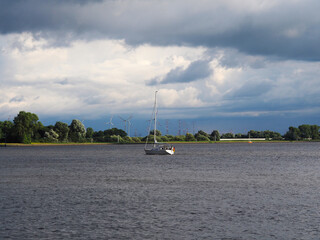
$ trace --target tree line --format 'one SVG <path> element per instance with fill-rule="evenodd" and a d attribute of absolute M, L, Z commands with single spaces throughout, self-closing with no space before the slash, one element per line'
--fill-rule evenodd
<path fill-rule="evenodd" d="M 320 126 L 316 125 L 309 125 L 305 124 L 298 127 L 294 127 L 290 126 L 288 131 L 283 136 L 279 133 L 267 130 L 268 131 L 258 131 L 250 130 L 247 134 L 237 133 L 239 134 L 228 133 L 220 134 L 218 130 L 214 130 L 209 134 L 201 130 L 200 130 L 195 134 L 187 133 L 184 135 L 172 136 L 174 135 L 162 135 L 159 130 L 154 131 L 150 131 L 149 135 L 144 137 L 129 137 L 126 132 L 121 129 L 115 128 L 109 129 L 102 131 L 95 131 L 90 127 L 86 128 L 80 120 L 74 119 L 69 126 L 67 123 L 57 121 L 54 125 L 44 126 L 39 120 L 38 116 L 33 113 L 22 111 L 11 121 L 0 121 L 0 142 L 5 143 L 22 143 L 29 144 L 32 142 L 46 143 L 89 142 L 107 142 L 130 143 L 138 143 L 145 142 L 147 138 L 151 140 L 156 133 L 157 142 L 183 141 L 219 141 L 220 139 L 233 138 L 265 138 L 268 140 L 291 140 L 295 141 L 300 140 L 319 140 L 320 136 L 319 132 Z"/>

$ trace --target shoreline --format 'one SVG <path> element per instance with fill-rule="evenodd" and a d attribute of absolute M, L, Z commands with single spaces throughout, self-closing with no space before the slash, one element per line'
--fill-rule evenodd
<path fill-rule="evenodd" d="M 0 143 L 0 147 L 22 147 L 26 146 L 27 147 L 31 147 L 36 146 L 34 147 L 41 146 L 73 146 L 90 145 L 110 145 L 114 143 L 33 143 L 29 144 L 17 143 L 9 143 L 3 144 L 5 143 Z"/>
<path fill-rule="evenodd" d="M 117 143 L 104 142 L 100 143 L 33 143 L 29 144 L 17 143 L 0 143 L 0 147 L 31 147 L 36 146 L 34 147 L 41 146 L 75 146 L 102 145 L 127 145 L 146 144 L 144 143 Z M 196 142 L 194 141 L 190 142 L 186 141 L 180 142 L 167 142 L 165 143 L 172 144 L 217 144 L 236 143 L 248 144 L 261 143 L 286 143 L 313 142 L 320 142 L 319 140 L 309 141 L 295 141 L 279 140 L 271 141 L 251 140 L 251 142 L 250 142 L 242 140 L 232 140 L 228 141 L 209 141 L 211 142 L 206 141 L 202 142 L 200 141 Z"/>

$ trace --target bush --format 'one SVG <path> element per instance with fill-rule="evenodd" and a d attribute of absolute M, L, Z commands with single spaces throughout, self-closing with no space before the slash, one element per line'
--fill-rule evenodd
<path fill-rule="evenodd" d="M 127 136 L 126 136 L 122 138 L 125 144 L 126 143 L 133 143 L 134 142 L 131 137 Z"/>
<path fill-rule="evenodd" d="M 161 139 L 162 142 L 168 142 L 169 141 L 168 137 L 164 136 L 162 136 Z"/>
<path fill-rule="evenodd" d="M 166 138 L 167 136 L 168 141 L 173 141 L 174 137 L 173 135 L 165 135 Z"/>
<path fill-rule="evenodd" d="M 183 135 L 178 135 L 180 136 L 176 136 L 172 139 L 175 141 L 185 141 L 185 136 Z"/>
<path fill-rule="evenodd" d="M 198 135 L 196 139 L 198 140 L 196 141 L 209 141 L 211 140 L 207 137 L 203 135 Z"/>
<path fill-rule="evenodd" d="M 187 133 L 185 137 L 185 140 L 188 141 L 195 141 L 196 140 L 193 134 L 189 133 Z"/>
<path fill-rule="evenodd" d="M 52 129 L 51 129 L 47 132 L 45 132 L 44 137 L 45 142 L 54 142 L 54 143 L 58 142 L 59 135 Z"/>
<path fill-rule="evenodd" d="M 138 137 L 132 137 L 132 141 L 136 143 L 141 143 L 141 139 Z"/>

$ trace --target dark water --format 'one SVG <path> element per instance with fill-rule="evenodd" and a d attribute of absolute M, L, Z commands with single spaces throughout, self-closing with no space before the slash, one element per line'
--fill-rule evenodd
<path fill-rule="evenodd" d="M 0 239 L 229 239 L 320 239 L 320 143 L 235 143 L 226 144 L 176 145 L 176 156 L 144 156 L 143 145 L 15 147 L 0 148 Z"/>

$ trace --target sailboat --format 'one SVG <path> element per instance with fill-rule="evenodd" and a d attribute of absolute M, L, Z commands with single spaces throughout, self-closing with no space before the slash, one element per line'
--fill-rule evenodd
<path fill-rule="evenodd" d="M 166 143 L 161 143 L 157 142 L 156 136 L 157 114 L 157 92 L 159 91 L 156 91 L 155 94 L 155 98 L 153 112 L 154 128 L 153 135 L 154 137 L 152 146 L 148 148 L 148 135 L 147 137 L 145 147 L 144 149 L 146 154 L 149 155 L 173 155 L 175 152 L 175 147 Z M 150 121 L 149 133 L 150 133 L 151 123 Z"/>

